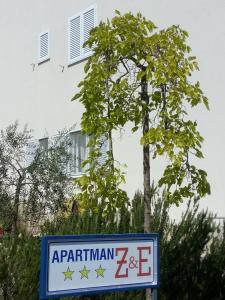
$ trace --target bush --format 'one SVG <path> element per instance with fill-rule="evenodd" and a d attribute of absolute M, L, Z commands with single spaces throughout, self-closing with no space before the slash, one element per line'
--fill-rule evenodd
<path fill-rule="evenodd" d="M 160 233 L 161 253 L 161 284 L 158 293 L 158 299 L 167 300 L 203 299 L 210 300 L 220 300 L 225 299 L 225 234 L 224 229 L 216 225 L 211 214 L 207 212 L 199 212 L 198 207 L 188 208 L 181 221 L 177 224 L 171 221 L 168 214 L 169 208 L 162 195 L 153 205 L 152 230 Z M 0 249 L 0 296 L 5 300 L 38 300 L 40 244 L 39 238 L 21 234 L 17 237 L 7 236 L 2 238 Z M 124 206 L 118 210 L 117 215 L 108 220 L 103 219 L 100 206 L 96 212 L 87 211 L 78 213 L 65 217 L 59 217 L 55 221 L 46 223 L 42 229 L 42 234 L 54 235 L 75 234 L 143 232 L 143 199 L 141 193 L 136 193 L 130 208 Z M 114 300 L 144 300 L 144 290 L 137 291 L 114 293 L 88 297 L 74 297 L 71 299 Z"/>
<path fill-rule="evenodd" d="M 28 236 L 24 236 L 21 234 L 17 237 L 6 236 L 2 239 L 0 249 L 0 287 L 2 294 L 4 300 L 23 300 L 21 299 L 37 300 L 39 299 L 38 294 L 39 263 L 40 253 L 40 243 L 39 238 Z"/>

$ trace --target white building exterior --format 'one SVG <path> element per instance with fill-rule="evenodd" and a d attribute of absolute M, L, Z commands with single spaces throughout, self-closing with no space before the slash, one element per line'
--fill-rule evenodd
<path fill-rule="evenodd" d="M 79 124 L 83 109 L 79 103 L 69 101 L 78 90 L 77 85 L 84 75 L 83 69 L 87 53 L 75 54 L 80 52 L 79 47 L 72 49 L 73 53 L 69 53 L 69 38 L 72 33 L 68 30 L 69 26 L 76 26 L 84 24 L 85 18 L 92 18 L 86 14 L 94 7 L 96 22 L 113 17 L 115 8 L 123 13 L 129 11 L 135 13 L 140 12 L 161 28 L 175 24 L 179 24 L 190 34 L 189 43 L 199 62 L 200 70 L 196 76 L 209 99 L 211 111 L 207 112 L 202 106 L 192 113 L 192 117 L 197 120 L 200 131 L 205 138 L 203 149 L 205 154 L 205 159 L 199 162 L 200 166 L 208 172 L 212 190 L 212 195 L 202 200 L 201 205 L 217 213 L 221 216 L 225 216 L 225 201 L 224 191 L 225 185 L 224 164 L 225 144 L 224 140 L 225 124 L 225 58 L 225 0 L 188 0 L 154 0 L 63 0 L 0 0 L 0 35 L 1 39 L 0 50 L 0 113 L 0 128 L 3 128 L 17 120 L 22 126 L 26 123 L 33 129 L 35 138 L 42 138 L 56 134 L 58 130 L 76 124 L 75 130 L 79 130 Z M 126 163 L 127 180 L 126 189 L 131 197 L 137 188 L 142 189 L 142 152 L 137 135 L 126 132 L 116 138 L 116 156 L 122 163 Z M 152 175 L 158 177 L 160 173 L 160 164 L 153 164 Z M 85 33 L 82 28 L 80 39 L 85 39 Z M 93 25 L 86 20 L 86 28 Z M 74 34 L 73 39 L 80 38 Z"/>

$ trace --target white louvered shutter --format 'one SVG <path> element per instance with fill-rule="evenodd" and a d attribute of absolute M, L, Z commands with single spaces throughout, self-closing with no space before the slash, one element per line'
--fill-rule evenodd
<path fill-rule="evenodd" d="M 88 10 L 84 12 L 83 17 L 83 43 L 85 43 L 88 39 L 90 34 L 90 30 L 95 26 L 95 8 L 93 7 Z M 90 52 L 91 50 L 87 45 L 83 50 L 84 55 Z"/>
<path fill-rule="evenodd" d="M 74 61 L 80 57 L 81 55 L 81 18 L 82 17 L 78 16 L 77 17 L 69 19 L 69 61 L 70 63 Z"/>
<path fill-rule="evenodd" d="M 45 32 L 41 34 L 40 33 L 39 40 L 39 62 L 42 62 L 48 59 L 49 59 L 49 32 L 47 32 L 49 31 Z"/>

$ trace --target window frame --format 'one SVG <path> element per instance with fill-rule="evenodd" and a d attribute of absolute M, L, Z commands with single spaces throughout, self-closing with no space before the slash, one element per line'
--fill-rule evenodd
<path fill-rule="evenodd" d="M 45 138 L 41 138 L 38 140 L 39 146 L 39 150 L 40 148 L 41 153 L 46 154 L 44 155 L 48 156 L 49 144 L 49 137 L 43 137 Z"/>
<path fill-rule="evenodd" d="M 83 48 L 84 40 L 84 14 L 89 11 L 93 9 L 94 9 L 94 28 L 97 24 L 97 4 L 93 4 L 84 10 L 79 13 L 72 16 L 68 18 L 68 66 L 72 65 L 77 62 L 81 61 L 91 56 L 93 52 L 91 49 L 86 53 L 84 53 L 84 46 Z M 77 57 L 73 59 L 69 58 L 71 57 L 70 47 L 71 43 L 70 42 L 71 38 L 70 33 L 70 27 L 71 21 L 77 18 L 80 17 L 80 43 L 79 47 L 80 51 L 80 55 Z"/>
<path fill-rule="evenodd" d="M 38 36 L 38 64 L 40 64 L 44 62 L 49 60 L 50 58 L 50 30 L 48 29 L 49 30 L 42 31 Z M 48 36 L 48 42 L 47 47 L 48 47 L 47 51 L 48 51 L 47 55 L 43 57 L 40 57 L 41 51 L 41 36 L 45 35 L 46 33 Z"/>
<path fill-rule="evenodd" d="M 75 178 L 77 178 L 85 174 L 86 174 L 86 170 L 84 168 L 80 173 L 78 170 L 78 166 L 76 166 L 76 157 L 74 160 L 75 152 L 73 147 L 74 145 L 72 139 L 72 137 L 71 140 L 70 149 L 71 157 L 71 163 L 69 163 L 74 165 L 73 167 L 69 166 L 69 173 L 70 177 Z M 84 134 L 83 134 L 85 137 L 85 156 L 84 160 L 86 160 L 88 156 L 88 147 L 87 147 L 89 139 L 88 135 Z M 80 129 L 81 130 L 76 130 L 72 131 L 69 133 L 70 137 L 74 134 L 78 133 L 82 134 L 82 130 Z M 83 162 L 82 160 L 81 164 Z M 73 170 L 71 169 L 74 168 Z"/>

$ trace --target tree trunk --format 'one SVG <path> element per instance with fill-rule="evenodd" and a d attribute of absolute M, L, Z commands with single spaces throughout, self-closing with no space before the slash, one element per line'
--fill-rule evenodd
<path fill-rule="evenodd" d="M 19 203 L 21 190 L 23 179 L 23 178 L 24 177 L 20 176 L 17 183 L 16 188 L 15 196 L 14 200 L 13 215 L 12 234 L 16 235 L 18 231 L 18 223 L 19 207 Z"/>
<path fill-rule="evenodd" d="M 114 161 L 113 146 L 112 135 L 112 131 L 110 130 L 108 134 L 109 140 L 109 150 L 111 161 L 111 167 L 114 175 Z"/>
<path fill-rule="evenodd" d="M 7 286 L 5 283 L 3 286 L 3 300 L 7 300 L 8 299 L 8 295 Z"/>
<path fill-rule="evenodd" d="M 109 129 L 108 133 L 109 147 L 109 153 L 111 161 L 111 166 L 113 174 L 114 174 L 114 159 L 113 148 L 112 133 L 112 129 Z M 109 95 L 107 95 L 107 104 L 108 102 L 107 113 L 109 119 L 110 119 L 111 115 L 110 107 L 109 106 L 110 102 Z M 107 80 L 107 85 L 108 87 L 108 82 Z M 107 91 L 109 88 L 107 87 Z"/>
<path fill-rule="evenodd" d="M 150 148 L 148 144 L 147 145 L 143 145 L 143 172 L 144 204 L 144 231 L 145 233 L 149 233 L 151 229 L 150 227 L 151 209 L 151 205 L 150 184 Z M 148 88 L 146 77 L 144 76 L 141 81 L 141 100 L 145 103 L 143 109 L 143 135 L 145 135 L 149 130 L 149 113 L 147 109 L 149 103 Z M 146 300 L 151 300 L 151 289 L 146 289 Z"/>

